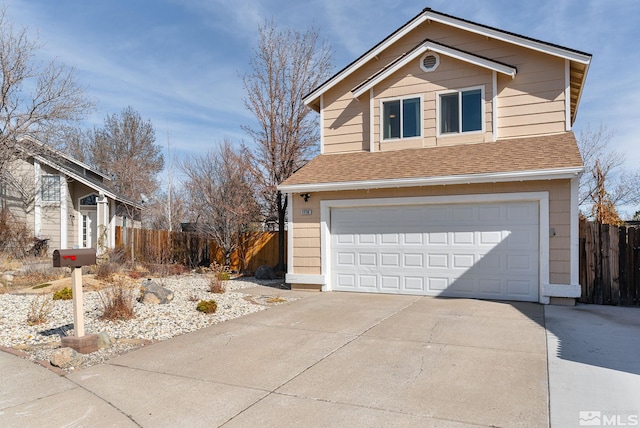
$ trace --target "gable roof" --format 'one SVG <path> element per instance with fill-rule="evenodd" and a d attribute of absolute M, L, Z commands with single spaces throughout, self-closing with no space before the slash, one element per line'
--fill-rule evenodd
<path fill-rule="evenodd" d="M 381 152 L 360 152 L 319 155 L 278 186 L 281 192 L 305 192 L 329 190 L 346 190 L 452 184 L 487 183 L 491 182 L 570 178 L 580 175 L 584 168 L 573 132 L 559 134 L 483 143 Z"/>
<path fill-rule="evenodd" d="M 94 169 L 74 158 L 61 152 L 46 144 L 30 136 L 24 136 L 19 141 L 23 146 L 26 152 L 41 163 L 61 172 L 77 181 L 98 192 L 112 199 L 126 204 L 138 209 L 142 208 L 140 204 L 132 201 L 128 198 L 110 189 L 103 181 L 96 178 L 83 172 L 88 171 L 104 179 L 108 179 L 107 175 Z M 24 140 L 27 140 L 39 149 L 28 148 L 28 145 L 24 144 Z"/>
<path fill-rule="evenodd" d="M 591 59 L 591 54 L 492 27 L 436 11 L 430 8 L 426 8 L 417 15 L 387 37 L 312 91 L 303 98 L 304 103 L 318 111 L 320 96 L 374 58 L 390 46 L 423 23 L 429 21 L 436 22 L 498 40 L 569 60 L 570 64 L 571 105 L 572 121 L 575 119 L 579 102 Z"/>
<path fill-rule="evenodd" d="M 425 39 L 408 52 L 403 54 L 352 90 L 354 97 L 357 98 L 371 88 L 388 77 L 402 67 L 424 53 L 429 51 L 441 54 L 469 63 L 510 76 L 514 78 L 517 72 L 517 68 L 513 66 L 481 56 L 442 44 L 429 39 Z"/>

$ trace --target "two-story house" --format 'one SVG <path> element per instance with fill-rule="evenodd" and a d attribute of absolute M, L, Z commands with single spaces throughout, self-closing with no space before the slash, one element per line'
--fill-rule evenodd
<path fill-rule="evenodd" d="M 64 248 L 96 248 L 99 254 L 116 246 L 116 226 L 131 227 L 140 227 L 141 204 L 134 202 L 112 190 L 109 185 L 110 178 L 105 174 L 29 136 L 20 140 L 18 145 L 24 153 L 22 157 L 9 164 L 0 180 L 0 208 L 10 215 L 12 220 L 24 225 L 32 236 L 47 241 L 49 250 Z"/>
<path fill-rule="evenodd" d="M 431 10 L 427 8 L 306 96 L 304 102 L 320 114 L 321 131 L 320 154 L 278 187 L 289 196 L 287 281 L 295 288 L 515 300 L 548 303 L 553 299 L 578 298 L 578 180 L 584 169 L 572 128 L 592 55 L 501 30 Z"/>

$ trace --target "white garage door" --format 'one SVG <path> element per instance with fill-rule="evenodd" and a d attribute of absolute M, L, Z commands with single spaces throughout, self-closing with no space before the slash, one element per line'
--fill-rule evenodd
<path fill-rule="evenodd" d="M 537 202 L 510 202 L 504 203 L 404 206 L 353 208 L 335 208 L 331 210 L 331 230 L 332 286 L 334 290 L 448 296 L 529 301 L 538 301 L 539 227 L 539 210 Z"/>

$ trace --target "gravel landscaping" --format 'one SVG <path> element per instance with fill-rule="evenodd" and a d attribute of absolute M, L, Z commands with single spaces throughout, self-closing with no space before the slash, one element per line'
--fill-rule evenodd
<path fill-rule="evenodd" d="M 225 281 L 226 293 L 214 294 L 209 291 L 209 277 L 195 274 L 189 274 L 155 280 L 160 284 L 174 293 L 173 300 L 166 304 L 152 304 L 134 303 L 135 318 L 127 321 L 104 321 L 99 319 L 102 314 L 102 307 L 99 292 L 95 291 L 84 292 L 85 330 L 86 334 L 106 332 L 114 342 L 113 346 L 85 355 L 80 367 L 65 367 L 66 372 L 101 363 L 117 355 L 138 347 L 186 333 L 265 309 L 270 305 L 281 303 L 290 299 L 268 299 L 239 292 L 237 290 L 264 285 L 278 287 L 283 281 L 263 281 L 247 278 Z M 52 300 L 52 292 L 38 295 L 0 294 L 0 346 L 24 351 L 32 361 L 50 361 L 51 357 L 60 347 L 61 335 L 71 335 L 73 330 L 73 308 L 71 300 Z M 51 305 L 46 322 L 36 325 L 28 325 L 27 316 L 33 303 L 39 304 L 46 299 Z M 214 299 L 218 304 L 215 314 L 205 314 L 196 310 L 197 301 Z"/>

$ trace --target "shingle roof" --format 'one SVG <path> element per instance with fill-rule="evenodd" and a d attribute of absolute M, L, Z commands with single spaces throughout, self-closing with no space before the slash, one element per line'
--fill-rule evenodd
<path fill-rule="evenodd" d="M 478 174 L 511 173 L 545 170 L 558 170 L 583 167 L 583 164 L 573 132 L 545 136 L 498 141 L 494 142 L 380 152 L 361 152 L 319 155 L 280 185 L 285 186 L 328 183 L 357 182 L 367 182 L 381 180 L 426 178 L 456 176 L 470 176 Z"/>

